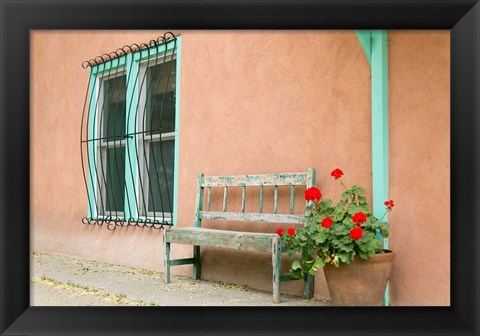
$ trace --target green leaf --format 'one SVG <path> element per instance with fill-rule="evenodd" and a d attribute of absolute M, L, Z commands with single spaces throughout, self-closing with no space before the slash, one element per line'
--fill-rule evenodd
<path fill-rule="evenodd" d="M 352 253 L 342 252 L 338 252 L 337 255 L 342 262 L 349 264 L 352 262 L 354 254 Z"/>
<path fill-rule="evenodd" d="M 359 250 L 359 254 L 358 254 L 360 258 L 365 260 L 368 259 L 368 254 L 366 252 L 360 251 Z"/>
<path fill-rule="evenodd" d="M 352 215 L 357 212 L 359 212 L 359 207 L 357 207 L 354 203 L 350 203 L 347 207 L 347 209 L 348 213 L 352 214 Z"/>
<path fill-rule="evenodd" d="M 351 242 L 347 243 L 340 242 L 338 248 L 342 250 L 342 251 L 349 252 L 353 251 L 354 247 L 354 246 Z"/>
<path fill-rule="evenodd" d="M 342 224 L 350 228 L 351 228 L 353 224 L 354 225 L 353 221 L 350 216 L 348 216 L 343 219 Z"/>
<path fill-rule="evenodd" d="M 316 275 L 317 272 L 319 267 L 322 267 L 322 269 L 325 265 L 325 263 L 323 259 L 317 259 L 310 269 L 309 272 L 309 274 L 313 276 Z"/>
<path fill-rule="evenodd" d="M 301 278 L 303 277 L 302 270 L 300 269 L 291 269 L 290 272 L 293 277 L 299 279 L 297 278 Z"/>
<path fill-rule="evenodd" d="M 389 235 L 389 231 L 390 227 L 389 223 L 385 222 L 381 222 L 383 223 L 380 223 L 380 234 L 381 234 L 383 238 L 387 238 Z"/>
<path fill-rule="evenodd" d="M 359 196 L 364 194 L 364 188 L 354 185 L 351 189 L 353 190 L 356 195 L 360 195 Z"/>
<path fill-rule="evenodd" d="M 333 218 L 333 219 L 335 222 L 339 222 L 344 219 L 345 210 L 341 207 L 337 206 L 334 211 Z"/>
<path fill-rule="evenodd" d="M 298 260 L 294 260 L 292 263 L 292 267 L 291 265 L 292 270 L 296 270 L 300 269 L 301 271 L 301 265 L 299 261 Z"/>
<path fill-rule="evenodd" d="M 326 253 L 330 250 L 330 246 L 326 245 L 324 246 L 322 246 L 321 249 L 322 252 Z"/>
<path fill-rule="evenodd" d="M 344 227 L 338 227 L 340 228 L 336 228 L 334 234 L 337 238 L 342 238 L 344 236 L 349 234 L 349 229 L 348 229 Z"/>
<path fill-rule="evenodd" d="M 295 238 L 300 242 L 306 242 L 308 238 L 306 235 L 306 233 L 301 230 L 295 235 Z"/>
<path fill-rule="evenodd" d="M 313 235 L 313 237 L 314 241 L 318 244 L 323 244 L 327 238 L 325 234 L 321 231 L 317 232 Z"/>
<path fill-rule="evenodd" d="M 325 266 L 325 262 L 324 259 L 320 258 L 316 260 L 313 266 L 314 267 L 319 268 L 323 268 Z"/>
<path fill-rule="evenodd" d="M 308 249 L 303 249 L 305 250 L 302 250 L 301 264 L 302 264 L 305 266 L 310 266 L 307 264 L 313 264 L 314 260 L 313 261 L 313 256 L 309 253 Z"/>
<path fill-rule="evenodd" d="M 342 213 L 337 213 L 339 214 L 335 214 L 333 217 L 333 220 L 336 222 L 338 222 L 342 220 L 343 220 L 344 216 L 344 214 Z"/>
<path fill-rule="evenodd" d="M 321 211 L 328 209 L 332 204 L 332 200 L 328 199 L 323 199 L 325 200 L 321 200 L 318 204 L 318 209 Z"/>
<path fill-rule="evenodd" d="M 369 212 L 369 208 L 368 205 L 364 204 L 362 206 L 361 204 L 358 208 L 357 206 L 357 211 L 355 212 L 362 212 L 366 214 Z"/>

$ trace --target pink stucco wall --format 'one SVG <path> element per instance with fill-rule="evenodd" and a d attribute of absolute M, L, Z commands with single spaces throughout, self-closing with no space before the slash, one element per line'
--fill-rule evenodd
<path fill-rule="evenodd" d="M 309 167 L 317 168 L 317 183 L 324 195 L 335 199 L 340 190 L 328 175 L 333 168 L 340 167 L 346 172 L 346 182 L 364 185 L 371 196 L 371 137 L 370 72 L 368 63 L 353 31 L 303 31 L 293 32 L 271 31 L 182 31 L 182 38 L 178 225 L 191 226 L 193 218 L 197 174 L 220 175 L 305 171 Z M 395 211 L 389 216 L 393 228 L 389 246 L 398 253 L 391 285 L 392 305 L 449 305 L 449 227 L 449 126 L 449 32 L 393 32 L 389 35 L 390 89 L 390 197 L 396 200 Z M 148 41 L 164 33 L 156 31 L 33 31 L 31 35 L 31 208 L 32 250 L 152 269 L 163 271 L 161 230 L 134 228 L 118 228 L 112 232 L 103 227 L 82 225 L 80 220 L 86 213 L 87 202 L 80 161 L 79 127 L 88 74 L 80 65 L 83 61 L 130 43 Z M 202 278 L 244 284 L 258 289 L 271 290 L 271 259 L 269 255 L 204 247 L 202 254 Z M 315 288 L 317 298 L 328 298 L 323 275 L 318 275 Z M 173 246 L 172 257 L 191 256 L 191 246 Z M 281 286 L 285 292 L 301 294 L 301 284 L 292 282 Z M 175 273 L 191 275 L 191 265 L 172 268 Z M 226 224 L 206 223 L 211 226 L 223 228 Z M 277 227 L 262 225 L 273 232 Z"/>
<path fill-rule="evenodd" d="M 392 224 L 390 245 L 397 253 L 391 288 L 392 301 L 402 305 L 450 305 L 450 123 L 450 41 L 448 32 L 391 32 L 389 44 L 390 84 L 390 194 L 397 202 L 395 211 L 390 217 Z"/>

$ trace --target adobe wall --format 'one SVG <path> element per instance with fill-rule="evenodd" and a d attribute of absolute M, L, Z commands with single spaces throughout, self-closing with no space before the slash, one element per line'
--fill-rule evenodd
<path fill-rule="evenodd" d="M 362 184 L 371 196 L 371 135 L 370 70 L 366 59 L 353 31 L 264 31 L 182 31 L 181 91 L 180 93 L 179 226 L 190 226 L 193 220 L 197 174 L 201 171 L 208 175 L 223 175 L 304 171 L 309 167 L 317 168 L 317 184 L 325 196 L 337 199 L 341 189 L 329 175 L 333 168 L 340 167 L 344 170 L 346 183 Z M 390 197 L 396 200 L 395 210 L 390 216 L 392 230 L 390 245 L 397 253 L 391 289 L 391 305 L 449 305 L 450 254 L 449 133 L 449 32 L 389 32 L 390 92 Z M 87 200 L 80 162 L 80 123 L 89 71 L 81 68 L 82 61 L 131 43 L 146 42 L 164 33 L 155 31 L 33 31 L 31 35 L 31 243 L 33 251 L 59 254 L 162 271 L 163 266 L 161 230 L 129 227 L 110 231 L 105 227 L 81 225 L 81 219 L 87 212 Z M 202 253 L 202 278 L 247 285 L 258 289 L 271 290 L 271 256 L 205 247 Z M 328 298 L 323 276 L 318 275 L 316 283 L 316 298 Z M 191 257 L 191 247 L 174 246 L 171 257 Z M 301 284 L 293 282 L 281 286 L 284 291 L 301 295 Z M 176 274 L 191 275 L 191 265 L 172 268 Z M 211 227 L 224 227 L 223 223 L 205 223 Z M 273 231 L 277 226 L 262 226 Z"/>

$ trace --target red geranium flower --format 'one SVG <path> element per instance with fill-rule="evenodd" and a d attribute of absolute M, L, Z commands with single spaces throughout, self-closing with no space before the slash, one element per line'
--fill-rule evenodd
<path fill-rule="evenodd" d="M 284 232 L 284 229 L 283 228 L 279 228 L 276 230 L 276 234 L 279 234 L 277 235 L 282 236 Z"/>
<path fill-rule="evenodd" d="M 357 226 L 361 226 L 361 224 L 367 221 L 367 219 L 366 215 L 362 212 L 357 212 L 352 216 L 352 220 Z"/>
<path fill-rule="evenodd" d="M 306 201 L 314 201 L 318 203 L 318 202 L 322 197 L 322 195 L 319 189 L 315 187 L 311 187 L 305 190 L 305 197 Z"/>
<path fill-rule="evenodd" d="M 290 236 L 294 236 L 295 234 L 295 229 L 293 228 L 288 228 L 287 230 L 287 234 Z"/>
<path fill-rule="evenodd" d="M 333 178 L 334 176 L 336 180 L 337 179 L 341 178 L 344 174 L 342 170 L 338 168 L 334 169 L 331 173 L 331 175 Z"/>
<path fill-rule="evenodd" d="M 333 222 L 333 220 L 331 218 L 327 217 L 321 222 L 321 226 L 325 228 L 330 228 Z"/>
<path fill-rule="evenodd" d="M 357 228 L 353 228 L 350 232 L 350 235 L 351 239 L 356 240 L 362 238 L 363 234 L 363 230 L 359 227 L 355 227 Z"/>
<path fill-rule="evenodd" d="M 387 208 L 392 208 L 394 206 L 394 202 L 393 200 L 389 200 L 384 202 L 385 206 L 389 207 Z"/>

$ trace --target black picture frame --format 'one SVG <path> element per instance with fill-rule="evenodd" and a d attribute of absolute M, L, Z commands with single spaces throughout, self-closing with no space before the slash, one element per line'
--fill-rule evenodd
<path fill-rule="evenodd" d="M 474 0 L 375 1 L 314 0 L 254 1 L 107 1 L 50 1 L 0 0 L 1 48 L 0 117 L 1 137 L 0 166 L 0 334 L 5 335 L 117 335 L 121 334 L 268 335 L 346 334 L 473 335 L 479 335 L 479 219 L 479 115 L 480 5 Z M 451 30 L 451 307 L 379 307 L 375 308 L 257 307 L 150 307 L 144 308 L 124 307 L 29 307 L 29 265 L 30 261 L 29 236 L 30 159 L 29 112 L 29 32 L 33 29 L 446 29 Z"/>

